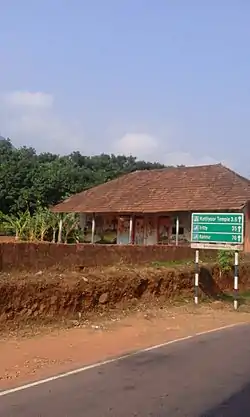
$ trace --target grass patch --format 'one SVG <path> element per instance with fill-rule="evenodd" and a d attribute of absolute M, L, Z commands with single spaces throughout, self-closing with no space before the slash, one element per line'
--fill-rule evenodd
<path fill-rule="evenodd" d="M 243 291 L 238 293 L 238 301 L 240 305 L 245 304 L 250 304 L 250 291 Z M 218 297 L 219 300 L 231 303 L 233 303 L 234 299 L 234 294 L 232 293 L 224 293 Z"/>
<path fill-rule="evenodd" d="M 194 261 L 190 260 L 169 261 L 154 261 L 149 265 L 157 268 L 162 267 L 176 267 L 185 265 L 186 266 L 190 266 L 194 264 Z"/>
<path fill-rule="evenodd" d="M 248 290 L 249 291 L 241 292 L 241 294 L 242 296 L 250 301 L 250 291 Z"/>

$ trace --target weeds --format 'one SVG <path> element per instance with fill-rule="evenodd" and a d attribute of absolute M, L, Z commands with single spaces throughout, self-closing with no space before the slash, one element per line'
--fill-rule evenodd
<path fill-rule="evenodd" d="M 221 251 L 218 251 L 217 259 L 218 263 L 221 273 L 223 273 L 231 271 L 233 265 L 234 253 L 233 251 L 219 250 Z"/>

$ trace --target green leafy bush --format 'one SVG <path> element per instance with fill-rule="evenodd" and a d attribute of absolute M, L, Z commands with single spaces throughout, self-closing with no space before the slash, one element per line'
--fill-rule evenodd
<path fill-rule="evenodd" d="M 217 259 L 221 272 L 227 272 L 231 270 L 233 265 L 234 259 L 234 251 L 220 250 L 218 252 Z"/>

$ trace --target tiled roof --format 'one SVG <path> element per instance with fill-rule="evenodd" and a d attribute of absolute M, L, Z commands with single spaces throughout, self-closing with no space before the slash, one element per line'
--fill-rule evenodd
<path fill-rule="evenodd" d="M 241 209 L 250 198 L 250 181 L 220 164 L 195 167 L 180 167 L 155 170 L 148 170 L 138 171 L 124 175 L 116 179 L 84 191 L 69 198 L 53 208 L 53 212 L 120 213 L 146 213 L 185 211 L 211 211 L 236 210 Z"/>

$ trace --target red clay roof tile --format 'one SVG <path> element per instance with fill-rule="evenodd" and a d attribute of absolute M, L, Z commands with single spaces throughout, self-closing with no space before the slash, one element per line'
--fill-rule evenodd
<path fill-rule="evenodd" d="M 116 179 L 84 191 L 69 198 L 52 209 L 55 212 L 118 213 L 153 213 L 183 211 L 210 211 L 237 210 L 241 209 L 250 198 L 250 181 L 220 164 L 195 167 L 183 167 L 169 168 L 157 170 L 150 170 L 138 171 L 124 175 Z"/>

